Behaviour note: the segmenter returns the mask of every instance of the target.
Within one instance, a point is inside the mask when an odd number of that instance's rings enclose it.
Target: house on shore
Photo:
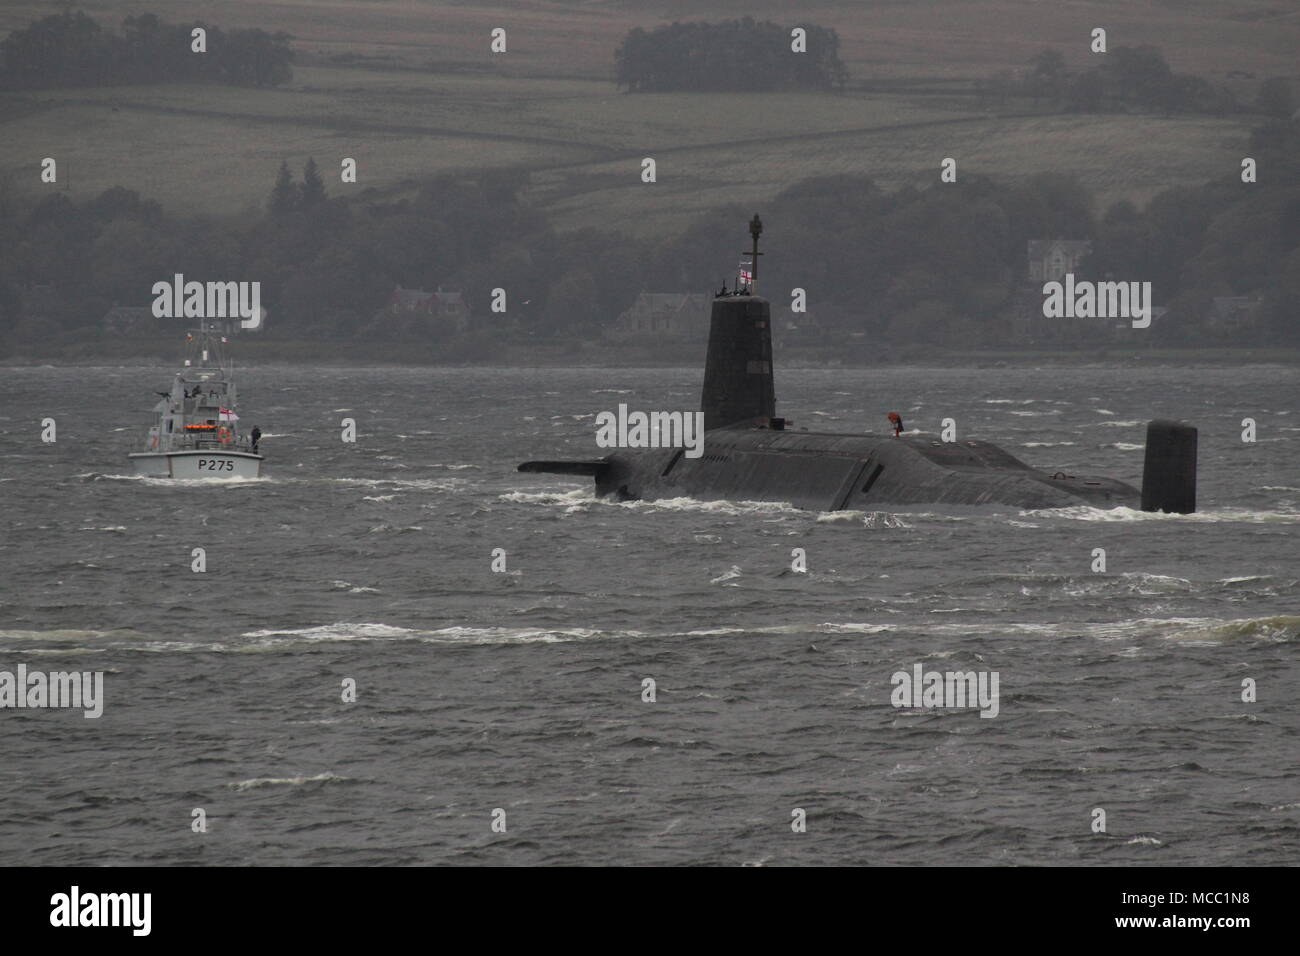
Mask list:
[[[681,342],[707,341],[713,297],[699,293],[655,293],[641,292],[630,307],[621,313],[613,325],[606,330],[607,337],[617,340],[644,338]]]
[[[465,330],[469,323],[470,312],[462,291],[445,291],[439,286],[434,292],[412,289],[405,289],[398,285],[390,296],[385,312],[394,316],[429,318],[458,332]]]
[[[1092,250],[1092,241],[1066,238],[1030,239],[1027,243],[1025,282],[1017,296],[1014,312],[1013,341],[1018,345],[1048,347],[1083,346],[1109,340],[1114,335],[1109,323],[1094,321],[1090,323],[1063,319],[1050,319],[1043,315],[1043,285],[1048,282],[1061,282],[1068,273],[1078,276],[1083,261]]]
[[[1092,250],[1092,242],[1088,240],[1064,239],[1038,239],[1028,241],[1027,248],[1028,282],[1040,284],[1051,281],[1060,281],[1068,273],[1078,274],[1082,261]]]
[[[158,320],[154,315],[151,307],[147,306],[131,307],[114,305],[102,318],[100,324],[102,331],[111,335],[126,336],[152,333],[158,330]]]

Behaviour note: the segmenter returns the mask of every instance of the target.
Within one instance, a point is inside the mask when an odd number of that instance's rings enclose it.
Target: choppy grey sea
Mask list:
[[[959,435],[993,440],[1035,466],[1139,481],[1145,420],[1179,417],[1200,426],[1200,513],[1181,517],[1096,509],[808,513],[775,503],[597,501],[584,480],[514,472],[524,458],[596,455],[593,418],[600,410],[697,408],[700,370],[246,369],[239,374],[244,425],[261,425],[267,472],[262,480],[178,482],[131,477],[126,458],[171,367],[0,369],[0,669],[104,671],[103,717],[67,710],[0,709],[0,864],[1296,864],[1300,847],[1300,547],[1300,372],[1291,367],[780,370],[778,406],[799,428],[882,432],[890,409],[923,433],[954,417]],[[998,672],[1000,711],[894,708],[891,675],[924,669]],[[57,420],[57,443],[39,440],[44,417]],[[339,440],[344,417],[357,420],[357,443]],[[793,548],[806,550],[807,573],[791,571]],[[1245,417],[1257,421],[1257,442],[1241,441]],[[193,548],[205,549],[207,572],[191,570]],[[1106,549],[1106,572],[1092,571],[1095,548]],[[792,830],[795,809],[806,811],[806,833]],[[494,549],[505,550],[506,571],[492,571]]]

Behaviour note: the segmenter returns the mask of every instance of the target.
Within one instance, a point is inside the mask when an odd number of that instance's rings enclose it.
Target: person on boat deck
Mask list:
[[[259,441],[262,434],[259,426],[255,425],[251,433],[251,447],[252,451],[257,452]]]

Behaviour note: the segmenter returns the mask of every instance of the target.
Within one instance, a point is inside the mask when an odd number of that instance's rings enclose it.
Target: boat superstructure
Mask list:
[[[214,327],[188,332],[185,365],[174,377],[169,392],[157,392],[162,397],[154,409],[157,418],[146,434],[144,449],[128,453],[136,475],[179,478],[260,478],[263,457],[258,451],[258,434],[246,434],[240,427],[237,394],[227,349],[228,337]]]

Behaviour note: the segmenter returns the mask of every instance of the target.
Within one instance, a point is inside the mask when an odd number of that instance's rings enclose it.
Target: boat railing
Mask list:
[[[199,438],[175,434],[170,442],[160,441],[157,448],[148,447],[151,436],[146,435],[143,447],[139,444],[133,442],[127,447],[130,452],[153,451],[164,453],[168,451],[234,451],[261,454],[253,449],[251,439],[244,435],[232,440],[222,441],[217,438]]]

